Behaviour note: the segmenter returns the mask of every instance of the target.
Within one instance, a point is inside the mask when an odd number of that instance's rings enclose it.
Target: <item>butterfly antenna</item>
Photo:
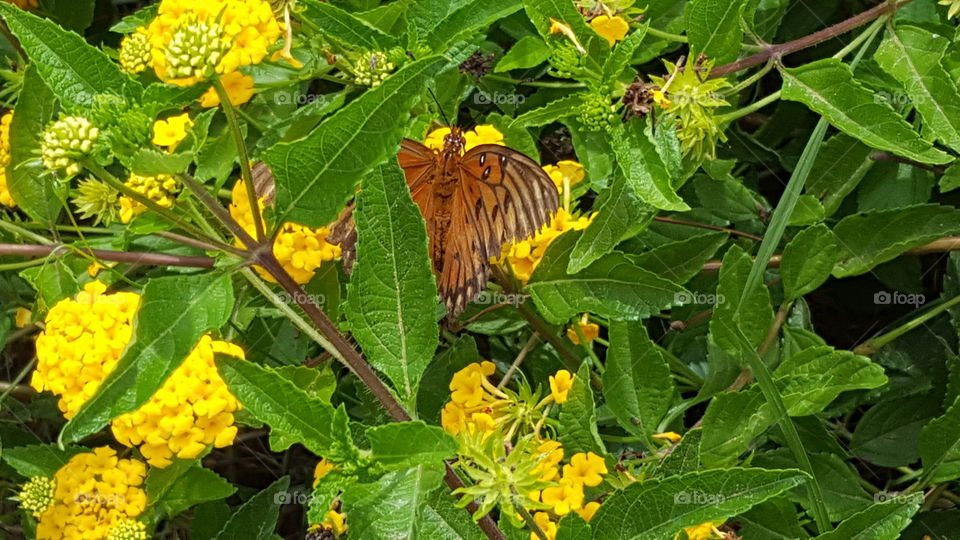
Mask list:
[[[446,126],[450,127],[452,125],[449,120],[446,116],[441,105],[440,105],[439,101],[431,87],[427,89],[437,106],[438,111],[441,117],[444,121]]]

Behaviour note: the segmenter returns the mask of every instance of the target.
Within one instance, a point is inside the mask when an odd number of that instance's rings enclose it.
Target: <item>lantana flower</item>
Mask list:
[[[0,119],[0,205],[10,207],[15,207],[16,203],[13,199],[8,187],[7,174],[7,167],[11,161],[9,132],[13,117],[13,111],[7,111]]]

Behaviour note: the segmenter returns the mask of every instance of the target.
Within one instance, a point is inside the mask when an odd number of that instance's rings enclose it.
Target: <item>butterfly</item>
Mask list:
[[[540,165],[524,154],[508,147],[494,144],[482,144],[465,151],[466,140],[461,129],[453,127],[445,137],[442,149],[436,151],[410,138],[402,141],[398,159],[412,197],[425,220],[433,271],[437,279],[438,292],[447,309],[447,320],[454,320],[483,290],[490,274],[490,259],[500,256],[503,244],[528,238],[550,221],[559,206],[559,193],[554,183]],[[354,262],[356,233],[352,222],[352,204],[343,213],[328,238],[328,242],[341,244],[345,269],[349,272]]]

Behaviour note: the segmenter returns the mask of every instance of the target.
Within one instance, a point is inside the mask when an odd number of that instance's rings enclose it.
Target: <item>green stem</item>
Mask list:
[[[752,75],[734,86],[722,92],[723,95],[735,95],[762,79],[766,74],[770,72],[774,65],[773,62],[768,62],[762,68]]]
[[[647,29],[647,34],[666,40],[681,43],[689,43],[689,38],[684,35],[674,34],[651,27]],[[757,51],[763,50],[763,46],[746,43],[741,45],[744,50]]]
[[[782,92],[778,90],[762,99],[742,108],[723,115],[716,116],[715,121],[720,124],[731,122],[755,112],[780,99]]]
[[[854,351],[858,354],[867,355],[871,355],[878,349],[892,342],[901,336],[915,329],[935,317],[955,306],[960,305],[960,295],[949,300],[942,302],[916,318],[911,320],[891,331],[876,337],[857,347]]]
[[[37,234],[13,223],[2,220],[0,220],[0,229],[3,229],[13,234],[22,236],[28,238],[37,243],[45,245],[53,245],[55,242],[47,238]]]
[[[34,266],[38,266],[48,263],[47,259],[37,259],[18,263],[0,264],[0,272],[7,271],[14,271],[32,267]]]
[[[259,209],[258,200],[252,178],[252,174],[249,157],[236,109],[230,100],[229,95],[219,78],[214,80],[213,86],[219,97],[221,106],[227,119],[229,128],[237,148],[241,171],[241,176],[244,182],[253,219],[256,239],[261,243],[266,237],[264,223]]]
[[[573,89],[586,88],[585,83],[576,83],[544,81],[525,81],[508,77],[506,76],[489,74],[484,76],[484,79],[512,84],[517,84],[522,86],[546,88],[566,88]]]
[[[11,381],[4,392],[0,396],[0,404],[2,404],[9,395],[16,389],[19,384],[32,370],[35,364],[35,359],[31,359],[17,375],[14,380]]]

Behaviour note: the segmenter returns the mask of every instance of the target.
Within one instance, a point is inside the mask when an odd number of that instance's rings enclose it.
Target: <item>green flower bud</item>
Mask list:
[[[81,214],[80,217],[84,219],[94,218],[94,225],[104,222],[110,224],[118,219],[117,204],[119,193],[116,189],[102,182],[92,179],[88,179],[79,183],[76,194],[73,198],[73,202]]]
[[[607,128],[618,120],[618,109],[616,105],[612,103],[609,96],[596,93],[591,93],[586,95],[583,102],[580,106],[578,112],[578,118],[586,129],[595,131]]]
[[[67,177],[73,176],[80,172],[81,166],[80,161],[91,153],[101,131],[84,117],[67,116],[51,124],[44,133],[41,143],[41,153],[43,165],[48,169],[54,171],[63,171]]]
[[[359,85],[373,87],[377,86],[383,82],[395,68],[395,64],[391,61],[385,53],[378,51],[363,53],[354,68],[354,82]]]
[[[228,51],[231,45],[230,41],[224,38],[224,32],[222,26],[217,22],[199,22],[194,19],[186,21],[177,28],[170,40],[164,52],[167,68],[167,77],[174,79],[190,79],[205,80],[214,74],[217,66]]]
[[[119,55],[119,59],[122,70],[126,72],[135,74],[144,71],[150,63],[151,59],[151,47],[148,36],[144,28],[141,27],[133,33],[128,35],[122,40]]]
[[[55,485],[53,479],[46,477],[38,476],[30,479],[22,488],[19,494],[20,507],[38,519],[53,502],[54,497]]]
[[[576,48],[573,44],[563,40],[554,50],[549,60],[559,76],[565,78],[572,78],[583,72],[583,67],[584,57]]]

